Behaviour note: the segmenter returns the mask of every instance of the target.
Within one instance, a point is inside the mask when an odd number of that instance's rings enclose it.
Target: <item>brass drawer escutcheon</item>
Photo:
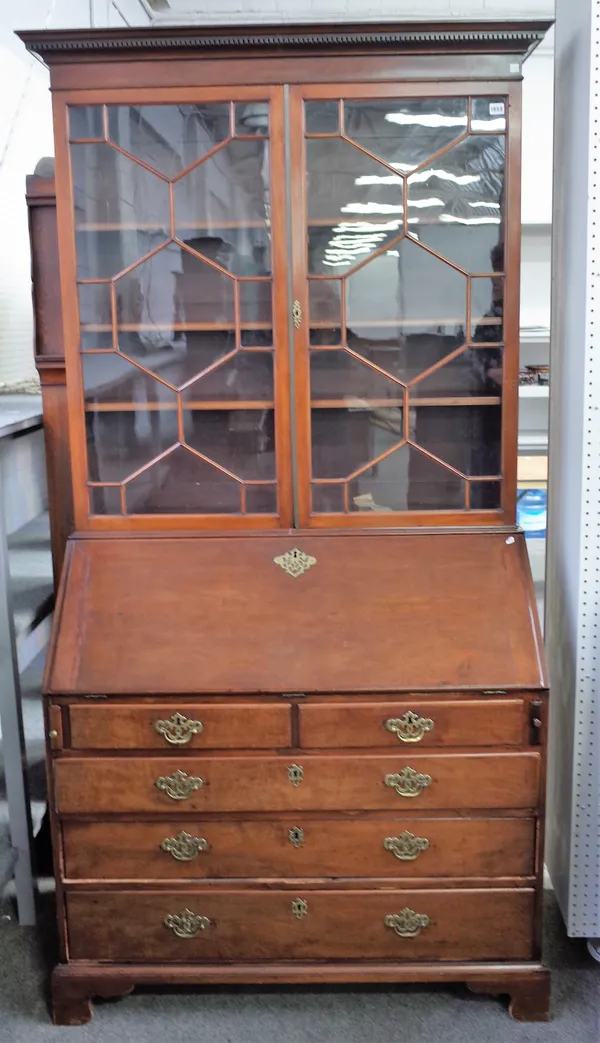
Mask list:
[[[298,848],[303,844],[305,835],[304,830],[300,827],[293,827],[288,830],[288,838],[290,842],[294,847]]]
[[[420,853],[429,848],[429,839],[416,836],[409,831],[403,831],[399,836],[393,837],[386,837],[383,841],[383,846],[385,850],[391,852],[398,860],[405,861],[412,861],[416,859]]]
[[[303,769],[300,765],[293,764],[288,767],[288,778],[292,785],[297,787],[304,778],[304,774]]]
[[[297,578],[317,563],[317,559],[314,557],[305,553],[298,548],[294,548],[282,555],[275,557],[273,561],[293,578]]]
[[[302,309],[300,301],[298,299],[294,299],[292,307],[292,314],[294,326],[297,330],[300,329],[302,322]]]
[[[162,850],[170,854],[175,860],[183,862],[191,861],[196,858],[201,851],[204,852],[209,850],[209,845],[205,838],[199,837],[195,837],[182,830],[177,837],[167,837],[163,839],[160,846]]]
[[[291,902],[291,909],[294,916],[298,919],[300,919],[307,915],[308,915],[308,902],[302,899],[298,898]]]
[[[431,775],[419,773],[409,766],[405,766],[399,773],[391,773],[384,776],[384,784],[388,787],[395,789],[398,795],[409,798],[417,797],[423,790],[431,785],[432,779]]]
[[[412,743],[421,741],[425,733],[432,731],[434,726],[434,720],[421,717],[412,710],[408,710],[399,718],[393,718],[386,720],[384,725],[387,730],[397,736],[398,740],[403,742]]]
[[[190,797],[193,792],[199,789],[203,786],[203,782],[202,778],[188,775],[186,772],[178,769],[169,776],[162,776],[156,779],[156,786],[158,790],[165,792],[168,797],[174,800],[184,800]]]
[[[164,919],[164,925],[169,929],[178,937],[184,939],[192,938],[201,930],[205,930],[210,926],[211,922],[207,917],[196,914],[187,908],[179,914],[169,914]]]
[[[154,722],[154,729],[158,734],[163,736],[168,743],[175,745],[182,745],[190,742],[193,734],[200,734],[203,730],[203,723],[198,720],[192,720],[187,718],[179,712],[175,712],[169,719],[163,720],[159,719]]]
[[[392,929],[398,935],[402,937],[409,938],[415,937],[425,928],[431,923],[430,918],[425,914],[417,913],[408,907],[404,907],[398,914],[387,914],[384,918],[385,927]]]

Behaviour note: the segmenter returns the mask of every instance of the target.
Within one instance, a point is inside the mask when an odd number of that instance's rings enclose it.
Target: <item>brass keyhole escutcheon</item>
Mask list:
[[[288,779],[294,786],[298,786],[303,779],[304,778],[304,774],[302,766],[295,764],[293,764],[288,767]]]
[[[308,902],[302,899],[298,898],[291,902],[291,909],[294,916],[298,919],[300,919],[307,915],[308,915]]]
[[[290,842],[294,847],[298,848],[303,844],[305,835],[304,830],[300,827],[293,827],[288,830],[288,838]]]

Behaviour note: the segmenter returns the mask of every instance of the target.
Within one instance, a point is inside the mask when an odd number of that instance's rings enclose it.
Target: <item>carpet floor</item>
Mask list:
[[[553,976],[553,1017],[550,1023],[517,1023],[508,1016],[505,999],[470,994],[464,986],[402,986],[246,988],[139,990],[120,1000],[97,1002],[92,1022],[80,1028],[52,1027],[47,1010],[47,980],[54,959],[52,895],[45,895],[39,929],[18,927],[9,903],[0,914],[0,1043],[125,1043],[353,1043],[521,1043],[600,1043],[600,966],[591,959],[583,941],[568,940],[553,894],[548,891],[545,921],[545,961]]]

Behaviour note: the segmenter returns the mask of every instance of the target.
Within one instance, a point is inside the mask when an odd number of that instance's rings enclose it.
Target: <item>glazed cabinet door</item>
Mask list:
[[[104,528],[200,527],[242,528],[290,525],[289,380],[285,256],[284,149],[282,92],[279,87],[188,90],[174,102],[159,92],[140,103],[133,92],[117,92],[105,103],[81,104],[80,95],[58,106],[58,121],[64,121],[57,163],[64,167],[58,183],[69,187],[60,200],[62,220],[73,234],[62,242],[68,319],[67,325],[78,526]]]
[[[299,321],[295,332],[300,524],[316,526],[414,524],[494,524],[509,521],[514,505],[512,462],[515,457],[518,353],[518,174],[509,173],[510,163],[518,164],[518,98],[510,84],[417,83],[298,87],[292,90],[292,158],[294,241],[294,291]],[[509,163],[506,141],[513,134]]]

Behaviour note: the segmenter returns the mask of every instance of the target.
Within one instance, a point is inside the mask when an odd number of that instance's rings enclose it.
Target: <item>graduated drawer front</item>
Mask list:
[[[212,748],[267,748],[289,746],[291,742],[291,714],[289,705],[235,703],[226,704],[186,703],[179,702],[139,704],[134,703],[120,704],[112,702],[92,705],[71,704],[68,708],[71,740],[71,747],[78,749],[158,749],[162,750]]]
[[[58,810],[63,813],[160,812],[221,812],[226,811],[347,810],[477,808],[534,808],[538,802],[540,755],[530,752],[491,754],[400,754],[392,756],[300,755],[294,762],[290,756],[214,757],[59,758],[55,763],[55,791]],[[423,788],[413,797],[402,796],[393,783],[405,788],[407,778]],[[168,792],[184,795],[183,799],[174,799]]]
[[[526,702],[522,699],[508,699],[433,701],[415,697],[395,702],[359,702],[299,705],[299,744],[304,748],[360,747],[413,747],[418,743],[419,747],[518,746],[526,742]]]
[[[533,875],[535,824],[534,819],[435,819],[363,818],[346,821],[338,819],[310,819],[300,814],[273,821],[255,819],[248,821],[176,818],[141,823],[117,822],[64,822],[63,833],[66,878],[75,879],[112,879],[183,880],[203,878],[413,877],[513,877]]]
[[[442,961],[524,959],[532,957],[534,891],[527,889],[465,890],[438,891],[280,891],[90,891],[67,894],[67,907],[70,959],[146,962],[188,962],[338,959],[438,960]],[[195,924],[184,911],[208,921],[189,936],[180,937],[165,922],[166,917],[181,917],[173,922],[183,933],[193,931]],[[387,916],[398,917],[397,928],[417,931],[413,937],[403,936],[385,922]],[[415,921],[414,914],[430,921]]]

